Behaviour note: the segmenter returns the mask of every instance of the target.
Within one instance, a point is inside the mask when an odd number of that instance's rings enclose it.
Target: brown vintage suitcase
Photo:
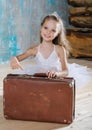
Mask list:
[[[7,119],[14,119],[23,120],[38,121],[51,122],[64,123],[71,124],[75,116],[75,82],[73,78],[69,78],[55,79],[56,78],[49,79],[43,75],[43,77],[39,77],[28,75],[15,75],[9,74],[4,78],[3,93],[4,91],[3,95],[4,117]]]

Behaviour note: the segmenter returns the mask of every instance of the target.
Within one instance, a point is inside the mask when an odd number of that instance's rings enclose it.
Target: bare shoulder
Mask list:
[[[64,47],[59,45],[56,45],[56,51],[59,56],[62,55],[66,54],[64,53],[66,52]]]
[[[26,53],[29,55],[31,55],[35,56],[37,52],[38,48],[39,45],[34,45],[36,46],[33,46],[28,49],[27,49]]]

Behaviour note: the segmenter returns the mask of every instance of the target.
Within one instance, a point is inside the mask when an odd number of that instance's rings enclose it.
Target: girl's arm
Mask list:
[[[68,76],[68,67],[67,62],[66,51],[64,47],[59,46],[58,49],[58,55],[60,58],[61,63],[62,67],[61,65],[62,69],[62,72],[56,72],[57,77],[64,77]]]
[[[35,56],[37,52],[37,47],[32,47],[34,48],[29,48],[27,51],[22,54],[18,55],[19,56],[13,57],[11,58],[10,65],[12,69],[23,69],[21,65],[20,66],[20,61],[21,61],[29,57],[30,56]]]

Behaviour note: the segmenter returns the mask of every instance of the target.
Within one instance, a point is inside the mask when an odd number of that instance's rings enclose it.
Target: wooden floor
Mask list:
[[[76,109],[75,119],[72,124],[68,125],[61,124],[55,123],[48,123],[40,122],[24,121],[8,120],[6,120],[3,116],[3,107],[2,96],[0,96],[0,130],[92,130],[92,82],[90,83],[86,86],[82,88],[77,88],[76,91],[76,104],[75,111]],[[0,65],[0,74],[1,72],[0,77],[1,75],[0,80],[0,84],[1,92],[2,94],[2,81],[6,74],[10,72],[11,71],[8,64],[6,65]],[[70,59],[69,62],[73,62],[83,65],[87,65],[87,66],[92,68],[92,62],[87,60],[74,59]]]

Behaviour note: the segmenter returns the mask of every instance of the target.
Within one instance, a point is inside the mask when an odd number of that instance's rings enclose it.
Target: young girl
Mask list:
[[[12,69],[21,69],[17,71],[16,72],[16,73],[25,74],[43,73],[47,73],[46,74],[49,78],[56,77],[62,77],[71,76],[75,78],[77,81],[77,77],[79,77],[80,79],[81,78],[81,74],[80,73],[80,77],[79,76],[78,74],[80,70],[79,68],[80,68],[79,66],[77,70],[74,69],[76,68],[74,64],[71,64],[71,65],[67,63],[67,55],[69,51],[70,47],[65,35],[65,31],[63,23],[61,19],[58,15],[54,13],[54,14],[47,15],[43,20],[41,24],[40,35],[40,44],[34,47],[29,48],[27,51],[22,54],[15,57],[12,57],[11,60],[10,64]],[[32,56],[36,57],[34,58],[36,62],[35,65],[29,65],[28,67],[24,68],[20,65],[20,61],[21,61],[31,56]],[[88,78],[87,83],[90,78],[90,76],[88,76]],[[76,74],[77,71],[77,76]],[[83,77],[83,74],[82,75]]]

